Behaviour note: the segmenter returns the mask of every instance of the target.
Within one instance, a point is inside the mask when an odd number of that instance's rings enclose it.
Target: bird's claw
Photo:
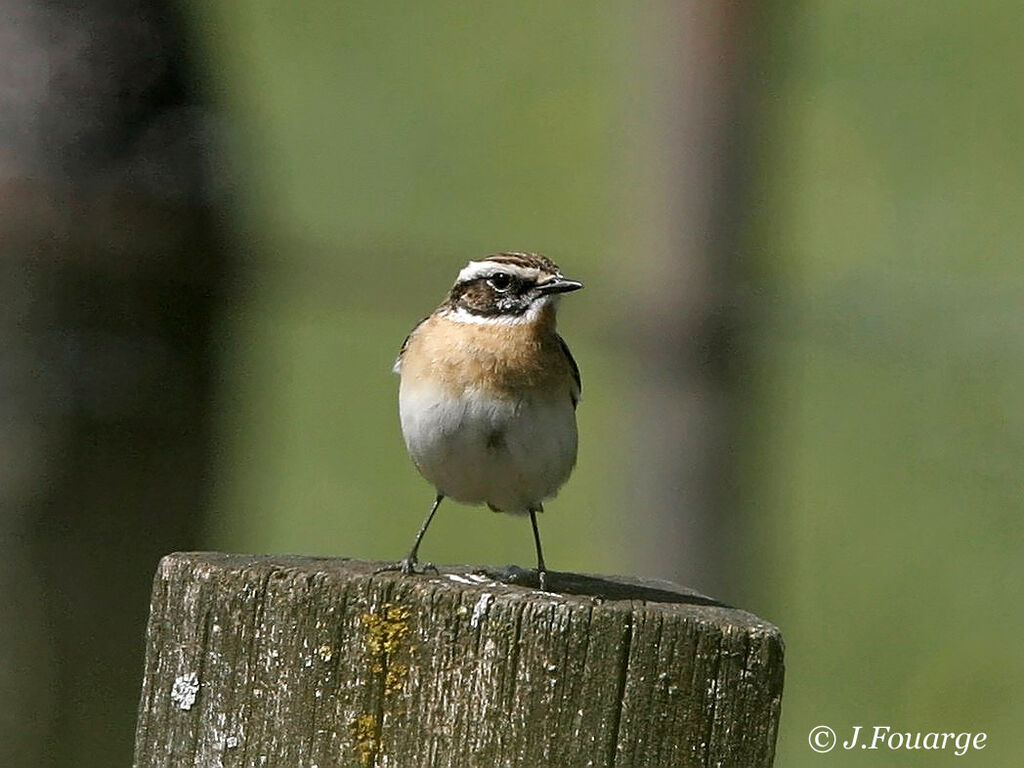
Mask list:
[[[404,575],[424,575],[429,571],[435,574],[439,574],[437,567],[431,563],[421,563],[415,558],[406,557],[395,563],[390,563],[375,569],[374,575],[390,572],[399,572]]]
[[[480,568],[473,572],[502,583],[537,588],[546,592],[551,585],[551,574],[545,569],[526,569],[513,565],[509,565],[501,568],[489,567]]]

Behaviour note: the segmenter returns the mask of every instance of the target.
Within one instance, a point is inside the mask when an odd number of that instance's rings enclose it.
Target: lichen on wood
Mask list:
[[[154,583],[136,747],[135,768],[201,766],[438,767],[689,766],[771,766],[782,690],[782,643],[777,629],[753,616],[670,584],[552,573],[553,594],[511,584],[464,567],[418,576],[376,572],[376,564],[342,560],[185,553],[164,558]]]

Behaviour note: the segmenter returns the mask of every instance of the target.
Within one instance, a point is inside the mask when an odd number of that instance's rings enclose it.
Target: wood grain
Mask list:
[[[421,577],[373,572],[379,564],[333,559],[182,553],[164,558],[155,577],[136,744],[135,768],[198,766],[301,766],[305,767],[552,766],[771,766],[777,732],[783,677],[782,641],[777,629],[752,615],[667,583],[553,573],[553,594],[497,580],[497,574],[450,567]]]

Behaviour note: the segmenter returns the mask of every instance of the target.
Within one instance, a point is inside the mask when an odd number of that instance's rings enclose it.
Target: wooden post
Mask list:
[[[782,639],[777,629],[752,615],[667,583],[553,573],[553,594],[498,581],[492,575],[448,567],[422,577],[373,572],[377,564],[346,560],[188,553],[164,557],[154,583],[134,764],[136,768],[183,768],[187,766],[286,766],[290,768],[516,766],[525,768],[730,766],[771,767],[778,725],[783,675]]]

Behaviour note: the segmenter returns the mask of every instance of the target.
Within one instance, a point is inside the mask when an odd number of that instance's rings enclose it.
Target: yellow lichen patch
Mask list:
[[[385,694],[390,694],[398,692],[401,688],[408,671],[408,665],[395,663],[391,663],[388,667],[385,679]]]
[[[368,642],[371,651],[375,656],[392,655],[399,649],[402,640],[409,632],[408,619],[410,615],[410,610],[404,606],[389,603],[384,605],[380,613],[367,613],[362,615],[362,621],[367,630]]]
[[[350,723],[350,727],[360,762],[364,765],[371,765],[377,750],[377,718],[371,714],[361,714]]]
[[[367,633],[367,645],[373,661],[371,669],[375,674],[385,673],[384,694],[396,693],[401,688],[409,666],[394,661],[394,657],[400,650],[404,639],[410,630],[409,623],[410,609],[404,606],[389,603],[384,605],[379,613],[364,613],[361,618]]]

